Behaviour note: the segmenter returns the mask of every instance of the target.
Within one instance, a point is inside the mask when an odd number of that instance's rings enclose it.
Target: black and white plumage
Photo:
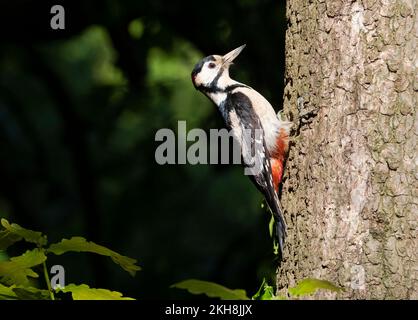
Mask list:
[[[231,130],[235,139],[240,145],[243,164],[250,173],[249,177],[264,196],[275,217],[276,227],[276,236],[282,252],[286,233],[285,224],[277,192],[283,169],[283,163],[288,144],[288,139],[291,123],[279,119],[268,101],[260,94],[250,87],[234,80],[229,77],[229,67],[245,46],[244,45],[223,56],[213,55],[206,57],[197,63],[192,73],[192,80],[195,88],[203,93],[216,104],[224,120],[227,129]]]

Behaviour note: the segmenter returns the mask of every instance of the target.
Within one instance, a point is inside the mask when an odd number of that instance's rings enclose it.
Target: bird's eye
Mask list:
[[[216,66],[216,64],[214,63],[209,63],[208,67],[211,69],[215,68]]]

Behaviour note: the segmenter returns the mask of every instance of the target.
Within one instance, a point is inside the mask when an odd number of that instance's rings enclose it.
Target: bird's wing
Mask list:
[[[263,194],[267,202],[275,217],[277,225],[276,235],[277,235],[281,249],[282,249],[286,232],[279,199],[274,187],[269,152],[266,145],[263,128],[260,120],[253,108],[249,99],[243,93],[237,92],[229,95],[229,125],[233,132],[236,139],[241,139],[240,144],[242,147],[241,151],[246,173],[257,187]]]

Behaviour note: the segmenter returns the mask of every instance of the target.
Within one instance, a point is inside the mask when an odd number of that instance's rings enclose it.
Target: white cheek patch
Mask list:
[[[219,71],[219,68],[214,68],[212,69],[208,67],[208,64],[214,62],[208,62],[204,64],[201,71],[198,76],[199,80],[200,83],[208,86],[216,77]]]

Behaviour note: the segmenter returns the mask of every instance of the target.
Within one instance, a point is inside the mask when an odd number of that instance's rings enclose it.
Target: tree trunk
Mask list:
[[[418,35],[417,4],[416,0],[288,0],[287,7],[288,28],[286,34],[286,84],[284,96],[284,110],[288,118],[295,122],[296,129],[289,155],[281,199],[288,227],[287,243],[277,279],[279,293],[284,293],[286,288],[305,278],[312,277],[330,281],[345,288],[344,293],[317,292],[315,298],[388,299],[418,299],[418,243],[417,239],[418,203],[417,137],[418,133],[417,108],[417,39]]]

